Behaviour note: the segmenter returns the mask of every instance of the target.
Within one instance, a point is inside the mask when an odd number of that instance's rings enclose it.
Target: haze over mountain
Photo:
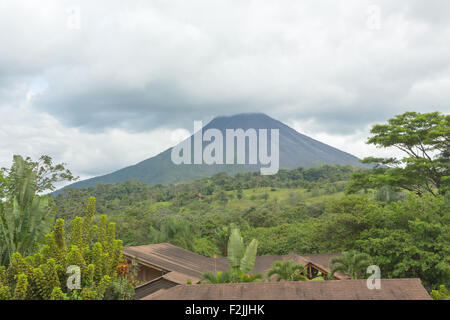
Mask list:
[[[203,128],[204,131],[211,128],[215,128],[221,131],[225,140],[225,129],[232,129],[279,129],[279,150],[280,168],[295,168],[301,166],[306,168],[323,164],[349,164],[360,167],[359,159],[351,154],[342,151],[304,135],[298,132],[281,122],[261,113],[248,113],[229,116],[216,117]],[[98,183],[119,183],[130,179],[134,179],[150,185],[176,183],[213,175],[220,172],[226,172],[230,174],[259,170],[260,165],[236,164],[213,165],[201,164],[185,164],[177,165],[172,162],[171,157],[172,148],[170,148],[153,157],[136,164],[105,175],[77,182],[63,188],[80,188],[92,186]],[[211,142],[203,142],[204,147]],[[270,137],[269,133],[268,143],[270,146]]]

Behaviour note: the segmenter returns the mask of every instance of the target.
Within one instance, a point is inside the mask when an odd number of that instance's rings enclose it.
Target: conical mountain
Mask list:
[[[357,157],[311,138],[298,132],[281,122],[261,113],[249,113],[230,116],[223,116],[215,118],[203,128],[203,132],[211,128],[215,128],[221,131],[225,140],[225,129],[242,129],[246,130],[252,128],[256,130],[261,129],[279,129],[279,150],[280,168],[295,168],[301,166],[306,168],[322,164],[350,164],[356,166],[361,166]],[[81,188],[94,185],[100,182],[105,183],[114,183],[123,182],[130,179],[135,179],[150,185],[175,183],[213,175],[220,172],[231,174],[250,171],[259,170],[259,165],[225,165],[189,164],[176,165],[172,162],[171,157],[172,147],[159,154],[132,166],[121,169],[112,173],[77,182],[63,188]],[[204,142],[204,147],[210,142]],[[268,142],[270,146],[270,133]],[[226,144],[224,140],[224,149]]]

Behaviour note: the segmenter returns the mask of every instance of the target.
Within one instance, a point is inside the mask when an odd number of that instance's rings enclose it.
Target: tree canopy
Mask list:
[[[426,113],[406,112],[388,120],[386,124],[379,124],[372,127],[371,134],[367,142],[381,148],[395,148],[403,152],[406,156],[401,159],[393,157],[387,158],[367,157],[360,162],[375,165],[372,170],[355,173],[348,187],[350,193],[369,188],[379,188],[386,185],[415,192],[418,196],[428,192],[433,195],[444,194],[449,191],[450,181],[450,115],[444,115],[438,112]]]

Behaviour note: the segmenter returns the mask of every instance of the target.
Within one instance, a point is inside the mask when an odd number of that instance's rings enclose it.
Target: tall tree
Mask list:
[[[6,193],[7,185],[7,179],[4,175],[3,171],[1,169],[0,172],[0,206],[2,202],[1,200],[5,197]]]
[[[210,272],[207,272],[202,275],[203,280],[209,283],[218,283],[241,282],[250,282],[257,281],[262,279],[262,274],[257,273],[255,274],[248,274],[253,269],[257,253],[258,241],[254,239],[245,247],[242,236],[237,228],[233,228],[230,235],[227,248],[227,256],[230,270],[226,271],[221,271],[214,274]]]
[[[13,253],[18,252],[24,256],[32,254],[36,250],[36,246],[52,228],[56,212],[56,208],[50,196],[37,196],[37,175],[33,168],[27,165],[26,161],[21,156],[14,156],[13,166],[10,170],[9,181],[8,183],[10,187],[6,193],[6,201],[0,205],[0,264],[4,266],[8,264]]]
[[[214,232],[214,236],[215,242],[220,251],[220,253],[224,256],[228,255],[227,254],[227,246],[231,231],[235,227],[232,225],[228,226],[222,226],[217,228]]]
[[[152,226],[151,225],[150,232],[150,236],[153,243],[169,242],[169,243],[191,250],[194,248],[194,236],[191,227],[190,223],[186,220],[182,218],[174,217],[170,217],[161,224],[159,231]]]
[[[240,230],[236,228],[231,231],[231,233],[228,244],[228,254],[227,258],[232,271],[237,274],[241,272],[245,274],[249,272],[253,269],[256,257],[258,243],[256,239],[253,239],[247,247],[245,247],[242,236],[239,231]]]
[[[407,112],[388,120],[387,124],[375,125],[371,130],[372,135],[366,142],[382,148],[396,148],[406,154],[402,159],[367,157],[360,162],[375,165],[372,170],[355,173],[352,178],[347,191],[351,193],[368,188],[379,188],[386,185],[415,192],[418,196],[428,192],[433,195],[442,194],[450,190],[450,115],[444,115],[438,112],[426,113]]]
[[[43,154],[36,162],[29,157],[24,160],[21,156],[15,155],[14,158],[19,157],[23,159],[23,166],[32,171],[35,172],[36,178],[35,183],[36,193],[42,193],[48,191],[55,191],[55,183],[66,181],[70,182],[79,179],[73,175],[70,170],[66,168],[66,163],[53,164],[53,161],[51,157]],[[13,165],[10,169],[2,168],[3,176],[8,176],[8,182],[5,186],[9,193],[14,193],[18,185],[20,185],[20,180],[24,177],[21,175],[24,171],[17,171],[17,166]],[[1,195],[1,191],[2,177],[0,174],[0,197]]]
[[[121,272],[124,261],[122,253],[123,248],[122,241],[115,239],[115,223],[108,223],[106,216],[102,216],[98,225],[92,223],[95,212],[95,198],[90,197],[85,217],[78,217],[69,230],[70,235],[66,240],[64,224],[64,220],[58,219],[52,231],[46,235],[44,241],[37,252],[30,256],[24,257],[17,252],[12,255],[8,268],[0,267],[0,299],[14,299],[41,300],[70,299],[74,300],[85,299],[132,299],[134,295],[134,290],[126,274]]]

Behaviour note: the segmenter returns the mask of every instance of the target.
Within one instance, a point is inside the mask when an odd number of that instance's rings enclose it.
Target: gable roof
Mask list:
[[[327,273],[331,272],[329,265],[330,260],[335,257],[339,257],[343,255],[339,253],[315,254],[300,255],[295,253],[291,253],[287,255],[269,256],[257,256],[255,260],[255,265],[251,272],[254,273],[265,273],[270,270],[272,266],[275,261],[287,261],[291,260],[298,264],[305,265],[311,264],[312,265],[319,268]],[[221,257],[216,260],[220,261],[220,265],[227,265],[228,267],[227,257]],[[349,278],[341,273],[336,273],[336,278],[340,279]]]
[[[201,280],[195,277],[191,277],[174,271],[171,271],[157,278],[135,288],[135,293],[136,299],[140,299],[162,289],[167,289],[178,285],[182,285],[187,284],[188,279],[192,283],[197,283]]]
[[[168,272],[175,272],[185,275],[185,278],[201,278],[203,273],[229,270],[227,257],[212,258],[206,257],[168,243],[154,244],[126,247],[123,250],[124,255],[129,258],[133,258],[137,257],[140,263]],[[329,262],[332,258],[342,256],[338,253],[318,254],[312,254],[300,255],[295,253],[291,253],[287,255],[269,256],[257,256],[255,260],[255,264],[251,273],[266,273],[272,266],[275,261],[287,261],[291,260],[298,264],[306,265],[311,264],[328,273],[330,273]],[[341,279],[349,278],[340,273],[336,273],[336,278]],[[183,284],[187,283],[184,280]]]
[[[173,245],[168,243],[159,243],[161,244],[156,244],[128,247],[123,248],[123,254],[127,257],[132,259],[137,257],[139,262],[140,263],[161,269],[168,272],[174,271],[192,278],[200,278],[203,273],[208,271],[213,272],[216,270],[224,270],[228,268],[211,258],[206,257]]]
[[[179,285],[169,289],[161,290],[143,298],[143,300],[256,300],[431,300],[431,298],[421,283],[419,279],[381,279],[381,289],[375,289],[371,290],[367,288],[366,280],[339,280],[317,281],[283,282],[266,282],[219,284]]]

